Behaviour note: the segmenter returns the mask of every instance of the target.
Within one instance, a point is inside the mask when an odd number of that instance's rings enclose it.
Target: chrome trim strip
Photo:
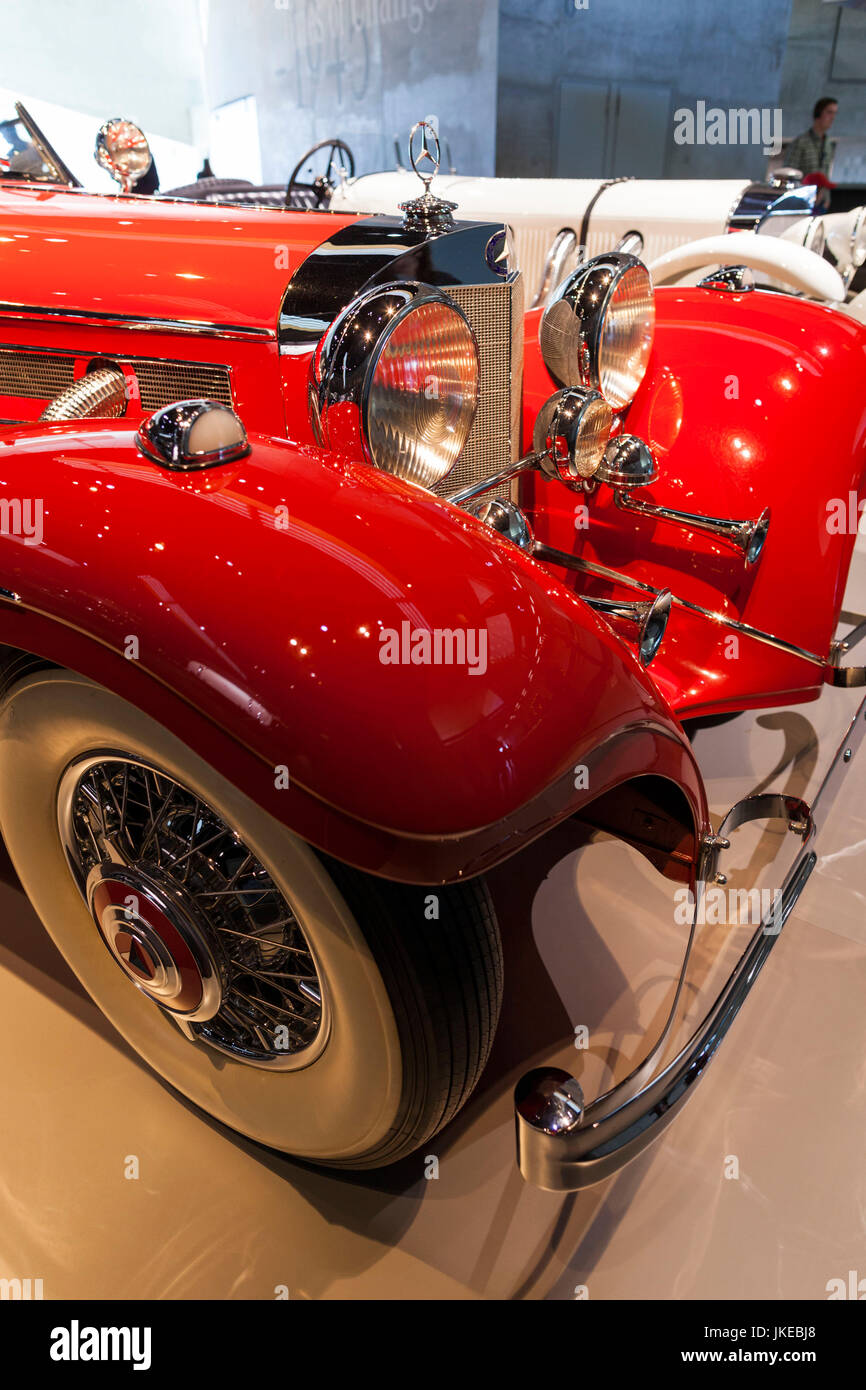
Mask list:
[[[67,348],[17,342],[1,342],[0,352],[18,352],[45,356],[87,360],[104,357],[124,363],[138,363],[144,365],[199,368],[206,369],[219,369],[231,374],[235,368],[227,361],[220,361],[157,357],[124,351],[120,353],[113,349],[86,348]]]
[[[536,1069],[523,1077],[514,1091],[518,1167],[526,1180],[551,1191],[576,1191],[610,1176],[659,1136],[691,1094],[727,1034],[790,915],[817,862],[818,809],[832,798],[866,731],[866,699],[860,705],[832,761],[807,818],[789,822],[789,828],[805,840],[784,881],[780,898],[761,922],[715,1002],[683,1048],[660,1075],[611,1108],[646,1070],[643,1063],[634,1075],[588,1106],[573,1101],[580,1093],[579,1083],[559,1068]],[[710,846],[711,862],[724,846],[723,832],[749,820],[790,815],[804,805],[786,797],[749,797],[732,808]],[[539,1114],[538,1094],[547,1095],[546,1116]],[[658,1043],[650,1058],[658,1056]]]
[[[108,326],[128,329],[224,338],[276,340],[276,329],[272,329],[201,320],[166,319],[111,313],[19,304],[14,302],[0,301],[0,315],[23,320],[42,319],[67,321],[98,327]]]
[[[827,659],[776,636],[718,612],[710,610],[674,595],[673,602],[677,605],[770,646],[807,661],[826,671],[829,663]],[[535,558],[597,576],[648,593],[659,595],[662,591],[649,584],[608,568],[537,542],[532,550]]]

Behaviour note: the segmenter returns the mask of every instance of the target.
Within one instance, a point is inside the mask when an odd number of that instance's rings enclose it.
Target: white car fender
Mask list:
[[[670,282],[691,271],[701,267],[743,264],[812,298],[828,301],[844,301],[845,287],[839,274],[829,263],[811,251],[778,237],[764,236],[750,232],[737,232],[703,238],[674,248],[653,261],[649,267],[655,285]]]

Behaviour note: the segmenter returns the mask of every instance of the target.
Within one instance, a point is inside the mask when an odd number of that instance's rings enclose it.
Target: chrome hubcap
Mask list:
[[[163,889],[142,873],[103,862],[93,867],[87,879],[87,900],[98,930],[116,962],[135,985],[151,999],[190,1022],[212,1019],[219,1011],[222,1001],[222,978],[227,972],[225,961],[218,960],[206,935],[206,924],[198,925],[183,898],[168,882]]]
[[[313,954],[292,907],[259,860],[215,810],[193,792],[154,767],[120,753],[102,753],[77,760],[64,773],[58,795],[58,822],[69,866],[104,945],[129,983],[175,1020],[189,1038],[254,1066],[285,1069],[308,1065],[325,1045],[329,1026],[327,1001]]]

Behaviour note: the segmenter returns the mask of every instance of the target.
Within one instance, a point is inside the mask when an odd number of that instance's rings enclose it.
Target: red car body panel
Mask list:
[[[75,193],[45,185],[27,185],[0,184],[0,300],[30,307],[56,309],[85,315],[179,320],[204,325],[212,323],[273,335],[285,286],[309,252],[340,228],[358,219],[354,215],[309,212],[293,217],[278,210],[245,209],[145,197]]]
[[[0,604],[0,640],[91,675],[130,697],[118,663],[136,675],[132,699],[202,749],[217,728],[225,737],[219,765],[251,796],[322,849],[370,871],[427,882],[474,874],[627,778],[655,774],[678,783],[687,798],[695,832],[688,854],[693,872],[699,836],[709,824],[701,780],[686,738],[627,646],[545,569],[448,504],[374,469],[282,441],[255,440],[252,457],[190,476],[168,472],[137,453],[129,424],[89,421],[0,432],[0,495],[44,498],[45,542],[37,546],[11,534],[0,538],[0,584],[21,598]],[[486,669],[444,664],[382,664],[380,628],[401,632],[404,621],[412,631],[464,629],[487,633]],[[275,790],[280,767],[289,771],[289,790]]]
[[[715,517],[754,518],[769,504],[773,518],[762,556],[750,570],[731,546],[696,531],[621,510],[605,486],[589,499],[533,477],[524,484],[524,500],[540,541],[576,553],[770,633],[826,659],[837,622],[855,538],[855,527],[835,535],[827,524],[830,504],[863,498],[866,460],[866,326],[830,308],[774,293],[723,294],[696,288],[658,291],[655,343],[646,380],[624,418],[623,428],[651,442],[659,461],[659,480],[641,490],[642,500]],[[823,687],[821,668],[740,635],[732,648],[729,629],[676,607],[651,672],[655,682],[679,715],[706,714],[815,698]],[[528,440],[539,407],[554,388],[537,345],[538,310],[528,314],[524,424]],[[567,582],[587,593],[609,593],[610,585],[572,575]],[[578,530],[579,505],[587,502],[588,526]]]

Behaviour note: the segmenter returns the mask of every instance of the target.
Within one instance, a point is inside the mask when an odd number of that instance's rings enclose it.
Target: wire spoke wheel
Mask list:
[[[158,1076],[219,1122],[257,1142],[318,1163],[354,1169],[380,1167],[410,1153],[446,1124],[469,1096],[487,1061],[502,997],[501,947],[492,904],[483,881],[434,886],[401,883],[368,874],[315,848],[165,726],[115,693],[72,671],[24,666],[0,700],[0,829],[16,872],[39,918],[95,1004]],[[75,1061],[53,1057],[51,1065],[76,1085]]]
[[[132,983],[175,1017],[189,1036],[252,1065],[276,1066],[309,1062],[327,1030],[323,991],[315,960],[292,906],[239,835],[202,798],[161,771],[129,756],[95,755],[73,764],[62,778],[59,801],[60,831],[72,872],[108,946]],[[168,975],[183,984],[183,964],[193,958],[191,988],[156,988],[162,977],[156,967],[165,955]]]

